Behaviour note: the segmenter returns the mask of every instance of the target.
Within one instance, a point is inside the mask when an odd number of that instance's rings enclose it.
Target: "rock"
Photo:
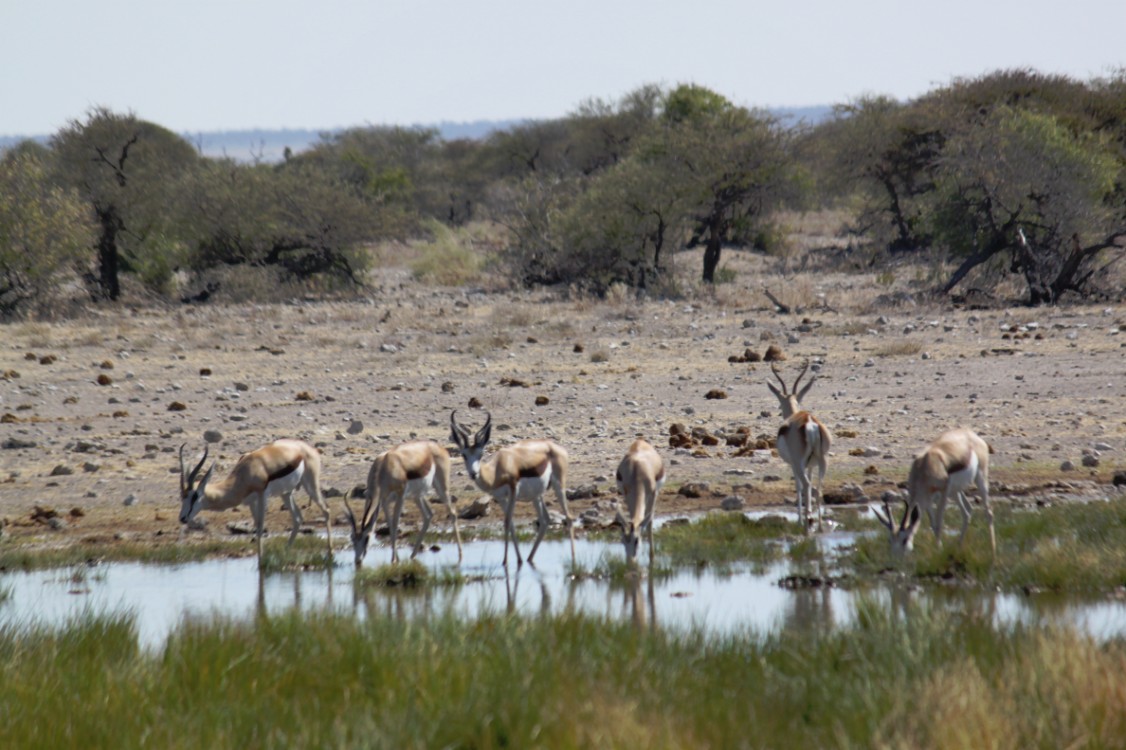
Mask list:
[[[728,398],[728,394],[724,390],[720,389],[711,389],[705,394],[705,398],[711,400],[720,400]]]
[[[384,353],[397,353],[400,349],[394,344],[389,343],[385,343],[380,345],[380,351]]]
[[[137,501],[137,496],[131,493],[125,497],[123,501],[123,505],[127,507],[133,506]]]
[[[566,493],[568,500],[578,500],[601,496],[602,492],[595,484],[588,484],[586,485],[579,485],[568,489]]]
[[[1112,484],[1116,486],[1126,486],[1126,470],[1119,470],[1114,473],[1113,477]]]
[[[1112,450],[1112,446],[1105,442],[1099,442],[1094,445],[1094,449],[1101,452],[1106,451]]]
[[[736,511],[741,510],[746,506],[746,502],[741,496],[733,495],[724,498],[721,502],[721,508],[726,511]]]
[[[59,464],[52,469],[49,476],[65,476],[74,474],[74,470],[71,468],[63,464]]]
[[[786,360],[786,356],[779,346],[771,344],[766,350],[763,356],[763,361],[767,362],[784,361]]]
[[[709,494],[711,489],[709,484],[705,482],[691,482],[685,484],[680,487],[677,494],[688,498],[697,499]]]
[[[1100,461],[1099,457],[1093,454],[1088,454],[1083,456],[1081,461],[1083,466],[1091,468],[1099,466]]]
[[[4,440],[2,444],[3,449],[18,449],[35,448],[38,444],[34,441],[12,437]]]
[[[459,519],[466,520],[474,520],[488,516],[491,508],[490,499],[489,497],[474,499],[468,506],[458,512]]]
[[[1068,472],[1072,471],[1076,468],[1073,462],[1069,460],[1064,460],[1060,465],[1059,470],[1064,472]]]
[[[351,435],[358,435],[364,431],[364,426],[361,420],[352,420],[348,428],[347,429],[347,433]]]
[[[208,429],[203,434],[203,439],[208,443],[219,443],[223,438],[222,433],[218,430],[214,429]]]

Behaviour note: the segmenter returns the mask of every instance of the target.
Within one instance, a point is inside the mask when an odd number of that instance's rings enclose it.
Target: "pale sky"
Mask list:
[[[948,0],[944,2],[817,0],[679,0],[196,0],[0,0],[0,135],[49,135],[95,106],[131,113],[179,132],[265,128],[328,128],[380,124],[418,124],[564,116],[590,97],[613,100],[643,84],[693,83],[711,88],[737,104],[752,107],[807,106],[841,103],[872,92],[908,100],[957,77],[973,77],[1002,68],[1028,67],[1087,80],[1126,66],[1126,0]]]

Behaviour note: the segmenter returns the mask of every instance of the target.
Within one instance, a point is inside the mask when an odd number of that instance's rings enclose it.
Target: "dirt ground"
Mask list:
[[[749,452],[725,443],[741,429],[752,438],[773,436],[780,422],[778,404],[764,383],[773,377],[768,364],[728,361],[776,345],[787,358],[778,364],[789,381],[808,359],[819,372],[804,405],[835,432],[826,485],[829,496],[877,498],[903,480],[912,454],[948,427],[970,425],[991,443],[994,497],[1023,504],[1118,494],[1111,478],[1126,466],[1126,314],[1123,305],[1050,308],[968,309],[947,302],[916,304],[907,285],[862,275],[820,273],[786,276],[752,256],[729,252],[725,265],[736,280],[675,301],[638,301],[623,293],[602,302],[554,291],[510,292],[427,287],[402,268],[382,270],[367,300],[103,309],[61,324],[16,323],[0,326],[0,516],[6,536],[33,536],[46,544],[150,539],[159,544],[178,543],[178,447],[198,458],[208,432],[219,472],[231,467],[238,455],[280,437],[300,437],[318,446],[324,455],[323,483],[340,530],[343,494],[362,484],[375,454],[409,438],[432,438],[448,446],[450,411],[475,430],[485,419],[477,401],[494,416],[493,442],[551,436],[571,453],[570,487],[582,489],[572,511],[612,519],[615,466],[636,435],[651,439],[671,465],[658,512],[672,514],[718,509],[728,496],[740,496],[749,508],[783,508],[794,492],[788,467],[767,451]],[[719,444],[671,449],[668,432],[674,422],[719,437]],[[207,530],[189,536],[228,535],[227,523],[250,521],[246,508],[209,516]],[[452,486],[461,508],[480,496],[455,455]],[[275,533],[288,529],[288,514],[273,500],[266,525]],[[762,291],[764,285],[804,311],[780,315]],[[678,491],[691,483],[704,483],[691,498]],[[308,526],[319,522],[316,509],[305,512]],[[443,510],[436,505],[435,522],[445,527]],[[532,517],[531,505],[521,504],[521,518]],[[482,523],[497,523],[496,507]]]

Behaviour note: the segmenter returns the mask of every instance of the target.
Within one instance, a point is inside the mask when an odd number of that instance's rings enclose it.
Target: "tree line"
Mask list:
[[[517,284],[572,284],[600,293],[614,284],[659,292],[675,252],[702,246],[701,279],[713,283],[725,248],[750,248],[772,253],[786,240],[777,218],[781,209],[843,208],[870,265],[907,253],[948,261],[937,291],[947,293],[970,284],[986,289],[1003,278],[1020,279],[1027,303],[1039,304],[1106,292],[1107,272],[1126,252],[1126,71],[1086,82],[1022,69],[957,80],[906,103],[875,95],[837,106],[832,116],[816,125],[784,123],[765,112],[737,106],[717,92],[698,85],[643,86],[614,101],[591,99],[563,118],[522,123],[480,139],[444,139],[432,128],[362,127],[325,135],[309,149],[272,164],[202,157],[185,138],[135,115],[96,107],[56,132],[45,145],[26,140],[0,154],[0,316],[42,313],[66,295],[111,301],[121,298],[123,277],[158,295],[175,295],[177,278],[200,279],[210,268],[269,268],[281,277],[363,287],[370,242],[426,236],[439,223],[454,227],[485,221],[504,228],[500,260]]]

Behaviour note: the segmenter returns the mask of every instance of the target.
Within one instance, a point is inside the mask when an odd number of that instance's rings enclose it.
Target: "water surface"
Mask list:
[[[747,631],[765,634],[784,628],[831,628],[853,621],[858,592],[829,586],[792,590],[777,585],[780,580],[794,571],[788,561],[760,569],[739,566],[731,570],[693,569],[629,582],[588,579],[576,581],[569,576],[570,548],[566,541],[544,541],[533,566],[503,568],[501,541],[467,542],[461,572],[474,580],[463,585],[430,587],[410,592],[354,587],[351,551],[338,553],[336,570],[258,575],[255,558],[220,559],[173,566],[125,563],[1,575],[0,588],[8,594],[0,603],[0,622],[60,624],[85,612],[131,612],[135,617],[143,645],[157,648],[184,618],[218,615],[249,619],[259,612],[278,613],[294,608],[314,611],[325,607],[366,617],[422,618],[450,613],[470,619],[488,613],[556,614],[573,611],[675,630],[700,629],[715,636]],[[896,609],[913,600],[934,606],[978,612],[998,623],[1049,621],[1074,625],[1102,639],[1126,635],[1126,602],[1111,600],[1088,602],[1064,596],[1034,596],[881,584],[865,590],[865,595]],[[603,556],[621,556],[621,545],[577,540],[578,563],[585,569],[596,569]],[[457,566],[456,548],[450,544],[435,552],[425,552],[419,557],[431,570]],[[375,566],[388,561],[390,552],[383,546],[373,548],[365,564]],[[830,546],[848,542],[847,535],[825,534],[820,543]]]

